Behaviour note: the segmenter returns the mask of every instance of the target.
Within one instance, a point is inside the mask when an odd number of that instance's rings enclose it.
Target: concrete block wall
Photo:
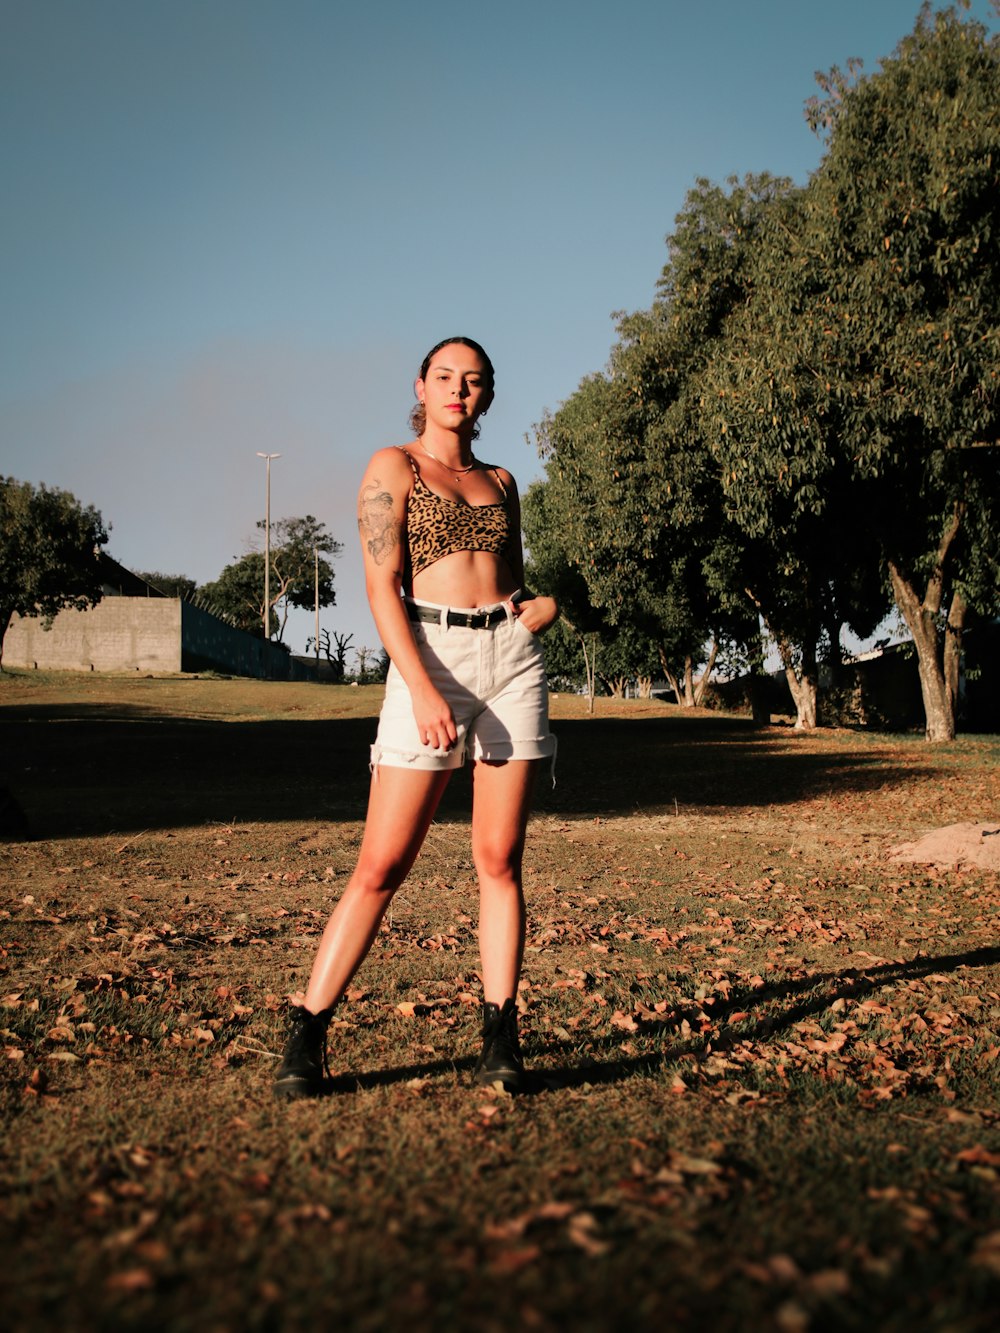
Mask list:
[[[81,671],[190,672],[209,671],[261,679],[290,680],[315,679],[315,671],[280,648],[226,623],[210,613],[178,598],[110,596],[86,611],[64,610],[57,615],[50,630],[45,630],[41,619],[13,617],[3,643],[3,663],[11,667]]]
[[[130,597],[105,597],[98,605],[83,611],[65,609],[56,616],[51,629],[45,631],[41,618],[13,618],[3,642],[3,661],[6,666],[45,669],[152,672],[181,670],[181,603],[179,599]]]

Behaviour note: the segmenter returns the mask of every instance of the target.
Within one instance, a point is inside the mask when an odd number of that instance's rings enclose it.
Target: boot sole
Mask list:
[[[524,1075],[518,1071],[493,1071],[481,1070],[475,1076],[475,1085],[484,1088],[495,1088],[499,1085],[500,1090],[510,1095],[515,1095],[524,1089]]]
[[[288,1079],[275,1082],[272,1087],[273,1096],[280,1100],[294,1100],[320,1097],[323,1092],[323,1085],[314,1082],[301,1079]]]

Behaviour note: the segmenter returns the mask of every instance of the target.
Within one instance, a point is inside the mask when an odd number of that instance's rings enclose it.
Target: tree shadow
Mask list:
[[[827,1009],[838,1000],[865,997],[886,984],[969,967],[986,967],[1000,962],[1000,947],[986,947],[954,955],[928,956],[866,968],[819,974],[773,984],[756,990],[741,988],[711,1010],[722,1026],[711,1042],[712,1053],[721,1053],[740,1042],[765,1040]],[[688,1038],[647,1054],[543,1070],[535,1074],[539,1091],[623,1082],[634,1077],[651,1075],[687,1056],[703,1054],[706,1043],[703,1037]],[[645,1038],[661,1038],[677,1031],[688,1013],[681,1012],[666,1020],[641,1024],[637,1033],[611,1033],[592,1043],[593,1050],[607,1052],[627,1041]],[[739,1028],[726,1025],[728,1017],[777,998],[793,1000],[782,1012],[762,1017],[750,1024],[741,1021]],[[565,1041],[547,1045],[539,1054],[550,1055],[579,1044]]]
[[[544,800],[548,809],[575,814],[632,813],[636,811],[754,807],[790,802],[840,791],[870,792],[922,782],[936,771],[929,762],[901,765],[898,754],[876,738],[852,741],[851,748],[825,752],[796,743],[804,739],[787,729],[758,728],[749,720],[720,717],[665,717],[640,719],[591,719],[562,722],[558,725],[560,749],[557,787]]]
[[[377,729],[375,718],[234,721],[161,715],[143,705],[127,708],[87,705],[7,706],[0,713],[0,780],[23,809],[34,838],[95,835],[217,823],[362,820],[367,802],[369,749]],[[767,807],[823,795],[905,788],[925,781],[937,772],[929,761],[901,763],[898,753],[877,740],[852,742],[850,748],[798,747],[788,731],[760,730],[740,719],[675,717],[569,720],[556,724],[560,747],[555,789],[540,775],[536,809],[564,817]],[[452,780],[439,809],[438,822],[462,822],[468,818],[471,790],[467,771]]]

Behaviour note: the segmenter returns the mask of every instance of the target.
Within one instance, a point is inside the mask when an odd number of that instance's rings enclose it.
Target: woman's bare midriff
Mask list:
[[[418,600],[456,607],[473,608],[504,602],[519,588],[505,560],[491,553],[484,552],[462,551],[446,556],[423,570],[413,579],[412,594]]]

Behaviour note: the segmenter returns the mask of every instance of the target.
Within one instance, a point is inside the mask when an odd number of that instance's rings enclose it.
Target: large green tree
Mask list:
[[[808,353],[835,401],[839,438],[853,470],[852,505],[857,525],[876,531],[894,596],[916,644],[929,740],[953,737],[961,634],[970,606],[988,615],[1000,610],[1000,230],[1000,39],[952,8],[936,13],[925,5],[914,30],[875,74],[857,80],[833,70],[811,112],[813,122],[829,134],[828,150],[808,192],[823,296],[808,327]]]
[[[323,523],[310,514],[302,517],[280,519],[270,524],[269,633],[282,643],[290,608],[311,609],[317,601],[322,608],[335,604],[332,561],[343,545],[334,539]],[[256,634],[263,633],[265,590],[265,557],[262,551],[251,551],[226,566],[217,579],[203,586],[197,595],[240,628]]]
[[[102,599],[100,548],[108,541],[108,532],[97,508],[82,505],[69,491],[17,481],[11,477],[0,478],[0,665],[2,661],[2,643],[12,616],[43,617],[47,626],[62,608],[85,609]]]
[[[1000,161],[1000,46],[953,9],[936,14],[925,7],[913,32],[872,77],[833,71],[810,109],[811,121],[830,138],[821,164],[808,186],[771,209],[752,258],[757,272],[730,323],[727,344],[707,375],[708,438],[719,464],[727,509],[751,540],[765,542],[780,559],[762,575],[792,577],[807,594],[791,603],[797,614],[775,633],[787,661],[797,640],[804,679],[816,673],[809,649],[822,631],[831,642],[838,619],[865,635],[890,589],[915,641],[929,739],[953,737],[962,628],[970,607],[995,614],[998,597],[998,313],[1000,309],[1000,231],[996,224]],[[761,614],[772,624],[764,595]]]
[[[829,136],[821,166],[804,189],[764,175],[722,188],[700,181],[679,215],[653,308],[622,319],[608,372],[586,382],[540,430],[550,496],[567,559],[583,574],[592,603],[619,624],[660,616],[664,642],[680,624],[715,632],[726,616],[753,656],[747,610],[760,614],[781,654],[803,726],[815,725],[820,662],[838,668],[842,628],[868,635],[894,599],[915,638],[930,739],[952,736],[962,629],[971,610],[988,616],[1000,610],[1000,468],[998,462],[1000,231],[996,224],[1000,179],[1000,44],[953,8],[937,13],[925,6],[913,32],[874,76],[831,73],[809,115]]]
[[[693,669],[704,661],[703,683],[721,645],[731,658],[738,647],[747,665],[760,663],[759,612],[786,641],[797,641],[807,595],[798,571],[811,567],[807,549],[779,562],[771,533],[752,531],[725,502],[723,462],[711,447],[717,427],[707,377],[713,362],[725,356],[731,323],[745,305],[757,274],[760,241],[793,188],[786,182],[762,175],[725,190],[703,181],[691,192],[668,243],[669,253],[652,309],[621,318],[608,373],[586,379],[572,397],[538,429],[546,465],[546,502],[564,557],[584,578],[590,600],[613,623],[647,634],[658,647],[664,673],[684,703],[698,701]]]
[[[889,609],[872,530],[857,527],[850,499],[854,474],[844,457],[829,389],[801,354],[802,328],[816,299],[818,276],[807,233],[804,191],[790,188],[774,194],[755,210],[752,229],[742,223],[744,188],[736,186],[727,199],[733,218],[733,246],[744,250],[740,300],[734,303],[699,382],[698,430],[713,461],[719,511],[725,521],[708,564],[727,596],[745,596],[759,613],[781,658],[802,727],[814,727],[818,720],[820,663],[835,674],[840,666],[842,629],[846,625],[862,638],[871,632]]]
[[[642,641],[652,646],[665,674],[674,681],[690,674],[694,663],[703,661],[706,642],[711,638],[710,614],[702,585],[685,577],[685,571],[698,558],[692,533],[660,523],[659,499],[670,484],[660,459],[649,453],[645,418],[650,406],[633,395],[623,376],[612,374],[590,376],[557,412],[547,417],[538,428],[539,445],[546,462],[546,477],[527,496],[525,531],[533,562],[542,561],[547,574],[541,585],[554,591],[584,646],[595,633],[606,647],[630,644],[629,656],[635,656]],[[635,673],[649,674],[636,657]]]
[[[761,275],[759,254],[795,192],[790,182],[764,174],[722,188],[703,180],[690,192],[668,240],[668,260],[661,275],[653,308],[621,319],[611,365],[615,379],[633,404],[641,446],[641,463],[630,465],[625,484],[641,500],[632,537],[649,570],[655,570],[675,628],[684,622],[701,627],[702,636],[753,671],[759,669],[761,650],[758,615],[762,615],[781,642],[799,644],[806,592],[794,569],[809,564],[800,551],[779,564],[774,539],[745,525],[725,497],[726,464],[716,453],[717,425],[713,419],[712,368],[728,357],[734,321],[740,318]],[[691,699],[691,658],[684,657],[685,697]],[[810,722],[814,717],[800,709],[800,719]]]

